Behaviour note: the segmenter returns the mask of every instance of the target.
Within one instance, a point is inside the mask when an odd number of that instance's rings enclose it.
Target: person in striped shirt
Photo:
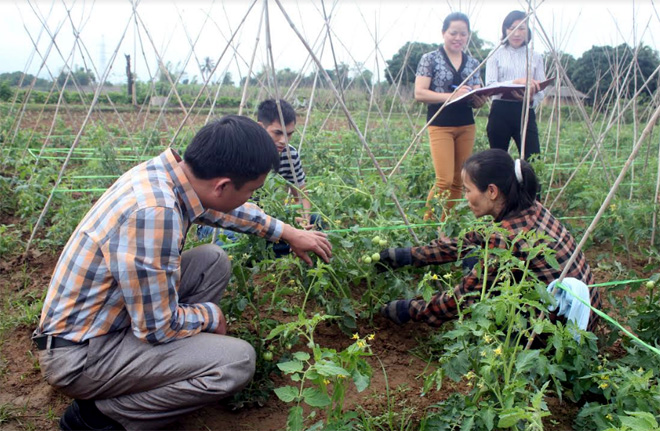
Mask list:
[[[500,96],[494,96],[488,120],[487,131],[490,147],[502,149],[508,151],[511,138],[515,140],[520,156],[526,160],[532,156],[540,153],[540,147],[535,113],[534,108],[540,105],[545,93],[539,88],[539,83],[545,80],[545,67],[541,54],[532,51],[529,45],[532,35],[528,27],[527,15],[522,11],[513,11],[505,17],[502,26],[502,38],[504,45],[489,58],[486,64],[486,86],[497,84],[526,84],[529,78],[529,104],[527,125],[524,142],[524,149],[521,135],[523,128],[522,119],[524,91],[514,91],[511,99],[505,99]]]
[[[135,430],[162,429],[182,415],[235,393],[247,384],[255,371],[255,351],[247,342],[228,336],[226,319],[218,304],[231,275],[231,265],[225,251],[210,243],[183,252],[188,230],[192,224],[204,224],[261,236],[273,241],[285,240],[296,255],[311,265],[310,251],[327,262],[331,257],[331,246],[324,233],[297,229],[269,216],[254,204],[246,202],[255,190],[262,186],[269,171],[279,169],[279,156],[268,133],[253,120],[238,116],[226,116],[201,128],[186,149],[182,159],[172,148],[126,172],[109,188],[84,217],[65,246],[54,271],[45,299],[39,324],[33,337],[44,378],[49,384],[75,400],[59,420],[61,429],[122,429]]]
[[[297,224],[306,229],[322,226],[320,215],[311,213],[311,204],[305,196],[306,190],[306,176],[302,166],[299,153],[289,142],[295,130],[296,122],[296,113],[293,107],[285,100],[280,100],[280,105],[282,116],[286,126],[282,127],[280,123],[280,118],[277,103],[274,99],[269,99],[260,103],[257,110],[257,121],[269,134],[279,154],[280,164],[277,172],[289,185],[289,192],[294,198],[296,203],[301,207],[300,216],[295,218]],[[291,253],[289,245],[282,242],[273,244],[274,257],[280,257]],[[203,239],[213,234],[213,228],[209,226],[200,226],[197,231],[198,239]],[[239,235],[230,230],[224,230],[220,232],[226,237],[227,241],[233,242],[239,240]],[[216,243],[221,246],[224,241],[217,239]]]
[[[311,204],[305,197],[305,183],[306,177],[303,169],[298,151],[289,143],[295,130],[296,122],[296,114],[294,108],[285,100],[279,99],[282,116],[285,126],[281,126],[280,113],[276,99],[269,99],[260,103],[258,107],[257,118],[258,123],[264,127],[272,139],[280,155],[280,166],[278,173],[289,183],[289,191],[302,208],[301,215],[295,220],[303,227],[310,228],[314,225],[311,212]]]
[[[570,233],[536,198],[538,182],[532,167],[522,159],[514,161],[508,153],[499,149],[490,149],[473,155],[466,160],[462,172],[465,196],[471,210],[477,218],[489,215],[509,233],[497,234],[485,239],[479,232],[469,232],[462,238],[442,237],[425,246],[406,248],[392,248],[381,251],[380,263],[388,268],[397,268],[408,265],[419,267],[434,264],[441,264],[461,260],[486,247],[490,249],[511,249],[517,258],[528,263],[530,271],[534,273],[539,281],[549,284],[560,277],[563,269],[577,248],[577,243]],[[410,321],[423,322],[436,327],[458,317],[458,307],[468,307],[476,298],[472,296],[464,297],[471,293],[480,292],[484,284],[488,290],[495,284],[498,273],[497,264],[489,264],[485,283],[482,265],[473,265],[453,292],[438,292],[428,302],[416,299],[391,301],[382,307],[381,313],[395,323],[402,324]],[[553,251],[558,267],[542,253],[530,258],[526,250],[530,247],[518,234],[533,231],[544,234],[541,240]],[[593,275],[584,255],[581,251],[565,276],[577,279],[588,285],[594,284]],[[591,305],[596,308],[602,308],[598,288],[591,286],[589,290]],[[598,316],[591,312],[589,316],[588,329],[594,331]]]

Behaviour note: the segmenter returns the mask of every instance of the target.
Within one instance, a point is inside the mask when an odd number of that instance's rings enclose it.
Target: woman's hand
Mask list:
[[[468,93],[473,90],[471,86],[462,85],[456,89],[451,92],[447,93],[443,93],[446,95],[446,101],[450,101],[458,98]]]
[[[472,107],[475,108],[479,108],[483,106],[486,102],[488,100],[488,96],[473,95],[475,96],[472,96]]]
[[[538,92],[541,91],[540,86],[540,81],[530,79],[529,90],[530,94],[533,95]],[[513,81],[511,82],[514,84],[526,85],[527,81],[525,78],[520,78]],[[519,100],[522,100],[522,96],[521,96]],[[518,92],[520,92],[519,89]],[[521,92],[524,93],[524,91]]]

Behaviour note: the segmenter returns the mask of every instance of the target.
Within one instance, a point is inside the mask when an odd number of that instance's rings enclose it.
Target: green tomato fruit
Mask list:
[[[293,346],[291,343],[286,343],[285,347],[286,349],[287,350],[291,350]]]
[[[373,253],[371,256],[371,261],[372,259],[373,263],[379,262],[380,258],[380,254],[378,253]]]
[[[382,247],[388,246],[387,245],[388,243],[386,239],[381,239],[379,242],[379,246]]]
[[[273,353],[270,351],[265,351],[263,354],[263,359],[267,361],[272,361],[273,359]]]
[[[367,264],[371,264],[372,262],[372,258],[369,256],[364,256],[362,260],[363,262],[363,263]]]
[[[655,282],[651,280],[650,280],[646,282],[646,287],[648,290],[652,290],[655,286]]]
[[[379,244],[381,241],[382,240],[380,236],[374,236],[371,241],[372,241],[373,244]]]

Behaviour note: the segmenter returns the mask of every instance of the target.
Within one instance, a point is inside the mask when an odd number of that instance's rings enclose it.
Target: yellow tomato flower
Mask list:
[[[326,386],[327,385],[331,383],[330,382],[328,379],[324,379],[323,382]]]
[[[498,347],[494,350],[495,355],[499,356],[500,355],[502,354],[502,347],[500,346]]]
[[[432,274],[430,278],[432,280],[438,280],[439,278],[437,274]]]
[[[359,335],[358,333],[354,333],[352,337],[352,339],[357,340],[359,339]]]
[[[484,349],[482,352],[481,350],[481,356],[484,357],[488,354],[487,353]]]
[[[366,347],[366,342],[362,340],[358,340],[356,343],[359,348],[363,348]]]
[[[602,383],[598,386],[600,387],[598,388],[605,389],[610,386],[609,385],[608,383],[607,383]]]
[[[371,334],[367,336],[367,338],[369,341],[373,341],[375,338],[375,334]]]

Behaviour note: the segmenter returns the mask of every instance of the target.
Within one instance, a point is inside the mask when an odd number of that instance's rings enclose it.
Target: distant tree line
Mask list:
[[[637,51],[637,58],[636,67],[632,68],[635,50],[626,43],[615,47],[609,46],[593,46],[590,50],[586,51],[577,59],[567,53],[560,53],[561,63],[568,77],[576,89],[587,95],[594,101],[604,97],[613,84],[618,80],[620,84],[627,83],[626,87],[619,89],[624,97],[632,95],[640,88],[658,66],[660,62],[658,52],[647,46],[641,46]],[[388,83],[399,82],[410,86],[414,84],[416,68],[423,54],[438,49],[440,45],[417,42],[406,42],[387,63],[385,74]],[[484,43],[474,32],[470,47],[471,54],[477,59],[481,61],[493,50]],[[657,77],[649,82],[645,94],[653,94],[659,85]],[[553,76],[555,71],[551,70],[552,58],[546,53],[546,60],[547,76]],[[485,66],[481,71],[483,79],[485,75]]]
[[[623,97],[628,97],[641,87],[660,63],[658,52],[647,46],[641,46],[636,50],[625,43],[618,46],[594,46],[577,58],[565,53],[559,53],[559,57],[566,74],[576,89],[589,96],[591,101],[598,101],[612,95],[612,85],[619,83],[614,90]],[[137,98],[131,98],[130,90],[126,92],[127,100],[141,103],[148,94],[167,96],[171,94],[171,83],[176,84],[178,92],[184,104],[193,99],[201,85],[196,74],[191,78],[181,70],[180,64],[168,62],[159,66],[158,75],[152,83],[136,81]],[[410,88],[414,84],[416,68],[423,54],[438,49],[440,45],[417,42],[407,42],[388,60],[384,75],[387,84],[401,84]],[[343,89],[364,90],[374,85],[372,72],[359,64],[352,67],[342,62],[326,71],[335,87]],[[280,69],[274,75],[264,68],[249,78],[249,85],[254,88],[261,85],[272,86],[275,78],[280,88],[288,88],[294,85],[301,88],[311,88],[317,72],[313,71],[303,75],[289,68]],[[48,91],[52,86],[52,81],[17,72],[0,74],[0,100],[10,100],[15,87],[26,88],[32,86],[38,90]],[[62,70],[56,78],[59,88],[74,90],[74,82],[79,86],[88,86],[97,83],[95,75],[87,68],[75,66],[71,71]],[[487,57],[494,47],[483,40],[474,31],[469,44],[470,54],[481,61]],[[206,81],[216,70],[216,65],[210,57],[205,57],[199,65],[202,81]],[[226,72],[217,80],[211,81],[211,85],[236,88],[231,73]],[[547,76],[556,75],[553,59],[546,53]],[[650,81],[644,93],[653,94],[658,86],[658,78]],[[323,76],[318,76],[317,87],[322,89],[330,87]],[[238,83],[239,88],[244,86],[247,77],[241,77]],[[233,95],[230,105],[238,103],[239,97]],[[485,79],[485,66],[480,72]]]

